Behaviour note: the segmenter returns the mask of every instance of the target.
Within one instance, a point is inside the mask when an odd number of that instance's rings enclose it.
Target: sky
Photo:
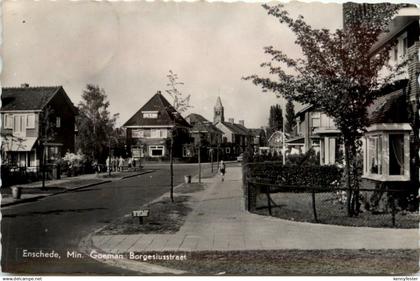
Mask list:
[[[118,125],[122,125],[159,90],[163,92],[167,89],[167,75],[170,70],[177,73],[184,85],[178,88],[186,95],[191,95],[191,109],[186,114],[195,112],[213,121],[213,108],[219,95],[225,108],[225,118],[234,118],[236,122],[243,119],[247,128],[257,128],[268,125],[269,106],[278,103],[283,104],[285,100],[277,98],[273,93],[263,93],[260,88],[240,78],[248,75],[266,73],[259,65],[270,58],[263,53],[263,47],[272,45],[293,57],[300,57],[300,48],[294,44],[294,35],[256,3],[157,2],[29,1],[4,1],[3,6],[3,32],[1,53],[3,60],[1,79],[2,87],[19,86],[23,83],[28,83],[32,86],[45,86],[62,85],[75,105],[80,102],[82,91],[88,83],[95,84],[104,89],[110,102],[111,114],[120,113]],[[338,29],[342,24],[342,8],[340,4],[329,4],[292,2],[285,5],[293,17],[302,14],[308,23],[317,28]]]

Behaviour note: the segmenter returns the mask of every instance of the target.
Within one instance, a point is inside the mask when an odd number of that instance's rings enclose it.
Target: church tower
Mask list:
[[[216,104],[214,108],[214,119],[213,123],[215,124],[219,122],[224,122],[224,108],[221,102],[220,96],[219,98],[218,96]]]

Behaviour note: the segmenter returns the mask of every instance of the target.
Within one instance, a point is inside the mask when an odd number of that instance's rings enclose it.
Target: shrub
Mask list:
[[[323,166],[317,165],[294,165],[288,164],[284,165],[278,162],[267,162],[263,163],[251,163],[245,167],[244,175],[248,178],[255,178],[257,181],[275,184],[284,191],[302,191],[308,188],[315,188],[321,190],[331,190],[340,186],[340,180],[342,176],[342,169],[334,165],[327,165]]]

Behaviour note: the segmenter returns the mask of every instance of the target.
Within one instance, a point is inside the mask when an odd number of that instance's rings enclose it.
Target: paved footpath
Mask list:
[[[132,251],[201,251],[205,250],[218,251],[263,249],[267,250],[280,249],[418,249],[419,233],[417,229],[394,229],[338,226],[297,222],[253,214],[245,211],[242,190],[241,167],[233,167],[228,169],[225,181],[221,182],[219,177],[207,179],[208,187],[204,191],[193,193],[191,204],[193,210],[186,219],[185,223],[177,233],[171,234],[104,235],[96,235],[92,237],[93,246],[101,251],[111,253],[120,253]]]

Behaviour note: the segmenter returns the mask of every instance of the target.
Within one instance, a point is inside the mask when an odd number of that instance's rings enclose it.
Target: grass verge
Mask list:
[[[419,261],[419,251],[415,250],[346,250],[337,249],[333,250],[279,250],[265,251],[261,250],[251,251],[207,252],[195,252],[187,253],[187,261],[153,261],[152,263],[189,272],[189,274],[198,275],[319,275],[412,275],[419,271],[418,259]],[[169,254],[175,254],[173,251]],[[163,255],[166,253],[158,253]]]
[[[361,226],[374,227],[393,227],[391,213],[386,213],[374,214],[370,212],[365,212],[361,213],[356,217],[348,217],[346,210],[346,205],[337,203],[335,199],[336,195],[332,193],[316,193],[316,205],[318,220],[319,223],[363,227]],[[285,192],[272,194],[271,196],[277,206],[273,208],[273,216],[289,220],[307,222],[315,222],[312,205],[312,198],[310,193],[290,193]],[[418,228],[420,215],[413,213],[405,213],[398,212],[395,219],[396,223],[395,227],[400,228]],[[257,197],[257,206],[267,206],[267,198],[262,194]],[[254,212],[261,215],[268,215],[268,208],[258,209]]]
[[[161,200],[153,203],[145,207],[144,209],[150,209],[149,217],[144,217],[144,224],[139,224],[139,217],[133,217],[129,214],[112,222],[107,226],[101,230],[98,234],[105,235],[130,234],[144,233],[147,234],[168,234],[177,232],[184,223],[187,215],[192,209],[186,205],[190,196],[175,196],[173,204],[169,197],[165,197]]]

